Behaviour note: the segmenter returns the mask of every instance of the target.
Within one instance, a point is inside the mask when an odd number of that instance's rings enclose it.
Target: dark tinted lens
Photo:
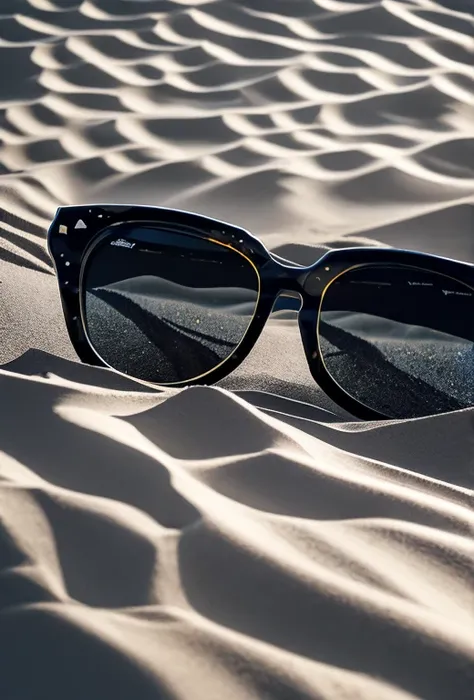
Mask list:
[[[259,295],[259,278],[255,268],[245,256],[226,246],[192,235],[132,225],[115,229],[96,246],[87,258],[82,278],[82,301],[87,332],[93,348],[111,368],[146,381],[164,384],[192,381],[212,371],[233,353],[244,337],[254,314]]]
[[[330,375],[350,396],[374,410],[394,418],[413,417],[459,409],[474,404],[474,296],[470,287],[442,275],[402,266],[369,266],[351,270],[338,277],[328,288],[323,296],[319,329],[319,340],[321,356]]]

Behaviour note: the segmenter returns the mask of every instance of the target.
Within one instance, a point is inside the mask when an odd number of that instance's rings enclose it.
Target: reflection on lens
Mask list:
[[[414,417],[460,409],[474,404],[474,294],[471,288],[446,276],[405,266],[373,265],[355,268],[339,276],[326,290],[322,300],[318,336],[321,357],[329,374],[346,393],[371,409],[393,418]]]
[[[171,384],[196,380],[216,368],[234,352],[244,337],[254,315],[259,295],[259,276],[253,264],[242,254],[226,246],[197,236],[136,225],[111,229],[110,235],[101,240],[88,256],[82,276],[82,302],[87,334],[94,349],[106,364],[119,371],[142,380],[160,384]]]

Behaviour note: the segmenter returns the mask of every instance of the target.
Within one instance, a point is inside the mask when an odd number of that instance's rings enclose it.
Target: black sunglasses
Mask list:
[[[474,265],[426,254],[387,248],[351,248],[331,250],[309,267],[298,266],[271,254],[257,238],[241,228],[194,213],[150,206],[97,204],[60,207],[48,231],[48,246],[56,270],[66,323],[75,351],[84,363],[108,367],[146,383],[179,387],[191,384],[213,384],[231,372],[244,360],[256,342],[271,312],[291,308],[298,312],[299,327],[311,375],[329,397],[346,410],[362,419],[407,418],[461,409],[474,404]]]

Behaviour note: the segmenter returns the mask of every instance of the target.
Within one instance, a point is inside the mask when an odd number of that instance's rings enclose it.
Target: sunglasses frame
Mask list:
[[[110,367],[95,351],[87,335],[82,299],[82,274],[89,256],[100,241],[117,227],[134,223],[154,227],[166,227],[175,232],[197,236],[231,248],[248,259],[257,271],[260,282],[260,291],[254,315],[242,340],[229,357],[214,369],[193,380],[165,385],[136,380],[148,386],[164,386],[183,387],[192,384],[214,384],[237,368],[254,347],[271,313],[277,299],[283,292],[298,295],[301,300],[298,321],[305,354],[311,374],[316,382],[329,398],[349,413],[363,420],[386,419],[387,416],[368,407],[347,393],[330,375],[321,356],[318,331],[321,305],[327,288],[337,277],[353,268],[384,264],[408,266],[422,271],[438,273],[474,288],[474,265],[429,254],[391,248],[367,247],[340,248],[329,251],[313,264],[306,267],[281,262],[268,251],[262,242],[246,230],[231,224],[188,211],[142,205],[90,204],[65,206],[58,208],[48,231],[47,244],[57,276],[64,316],[69,336],[76,353],[82,362],[93,366]],[[120,231],[120,237],[126,239],[126,232]]]

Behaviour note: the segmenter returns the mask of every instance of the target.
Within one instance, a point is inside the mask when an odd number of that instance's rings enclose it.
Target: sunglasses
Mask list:
[[[108,367],[148,384],[179,386],[216,383],[238,367],[255,344],[272,312],[297,310],[302,342],[311,374],[323,391],[345,410],[362,419],[410,418],[465,408],[474,404],[474,265],[426,254],[389,248],[363,247],[331,250],[309,267],[298,266],[270,253],[258,239],[239,227],[194,213],[150,206],[96,204],[60,207],[48,231],[48,247],[55,266],[67,328],[76,353],[84,363]]]

